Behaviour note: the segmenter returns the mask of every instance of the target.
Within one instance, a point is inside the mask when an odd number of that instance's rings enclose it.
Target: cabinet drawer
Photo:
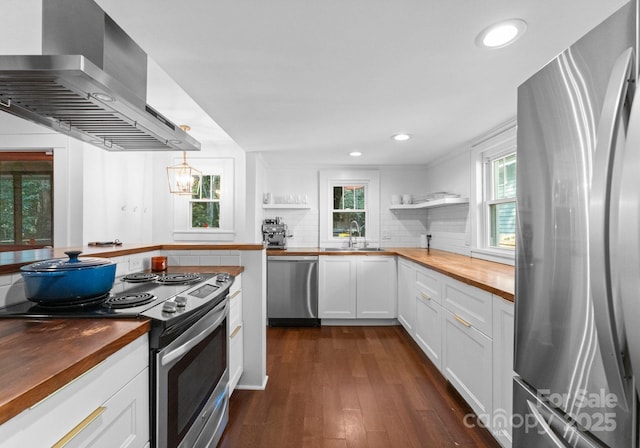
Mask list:
[[[477,329],[486,335],[492,335],[492,294],[448,277],[443,280],[443,304],[445,308]]]
[[[416,295],[424,300],[433,300],[440,304],[441,304],[442,279],[442,275],[432,270],[420,266],[416,270]]]
[[[149,372],[146,368],[117,393],[106,402],[98,410],[102,412],[93,420],[85,419],[87,425],[83,428],[64,446],[70,448],[110,448],[114,447],[131,448],[143,448],[149,440],[149,406],[146,392],[149,387]]]

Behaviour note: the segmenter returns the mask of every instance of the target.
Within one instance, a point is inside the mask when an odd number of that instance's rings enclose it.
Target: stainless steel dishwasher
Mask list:
[[[269,326],[316,326],[320,324],[318,317],[318,256],[267,256],[267,315]]]

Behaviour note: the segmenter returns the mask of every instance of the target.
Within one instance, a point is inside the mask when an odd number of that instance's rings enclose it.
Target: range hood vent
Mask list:
[[[0,56],[0,110],[10,113],[108,150],[174,150],[178,151],[199,150],[201,144],[146,103],[147,73],[147,55],[93,2],[70,0],[42,0],[43,54],[23,56],[7,55]]]

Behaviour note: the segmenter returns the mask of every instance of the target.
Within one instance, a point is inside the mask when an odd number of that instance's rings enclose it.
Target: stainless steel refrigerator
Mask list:
[[[603,447],[622,448],[638,446],[637,394],[633,371],[640,372],[640,237],[640,97],[634,99],[636,84],[636,5],[632,1],[566,50],[518,88],[517,184],[516,321],[514,370],[513,447]]]

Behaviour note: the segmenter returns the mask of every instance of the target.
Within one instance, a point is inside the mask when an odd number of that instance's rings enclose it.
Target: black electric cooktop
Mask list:
[[[48,306],[28,301],[25,296],[26,301],[0,309],[0,317],[65,317],[122,317],[143,316],[158,320],[166,320],[176,313],[166,312],[162,308],[164,301],[174,301],[179,295],[190,301],[188,308],[194,308],[215,301],[223,300],[234,278],[227,273],[197,273],[157,274],[140,272],[127,275],[115,281],[111,290],[105,295],[90,298],[81,302],[76,301]]]

